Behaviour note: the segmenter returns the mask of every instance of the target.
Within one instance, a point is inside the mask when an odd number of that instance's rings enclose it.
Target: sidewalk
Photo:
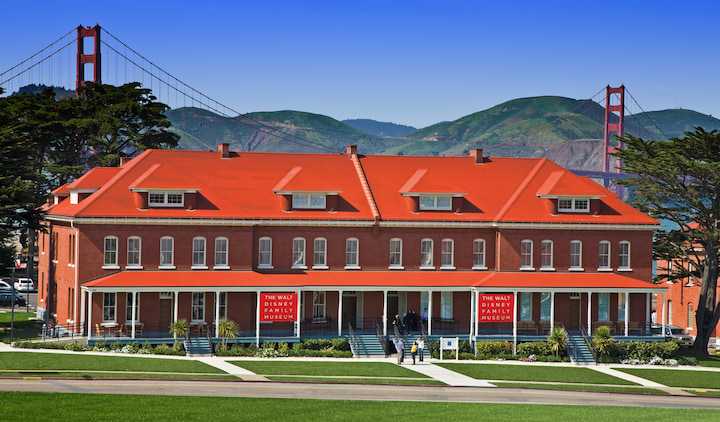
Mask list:
[[[414,365],[411,363],[406,363],[402,365],[403,367],[428,376],[436,380],[441,381],[450,386],[477,387],[496,387],[487,381],[475,379],[467,376],[444,368],[440,366],[431,364],[429,361],[425,360]]]

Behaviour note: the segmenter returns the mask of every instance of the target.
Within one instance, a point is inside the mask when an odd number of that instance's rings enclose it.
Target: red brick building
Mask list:
[[[167,325],[181,317],[214,333],[216,321],[227,318],[241,325],[241,336],[258,339],[283,336],[340,335],[351,325],[357,330],[390,330],[393,317],[412,310],[421,315],[427,312],[427,328],[431,335],[452,334],[472,338],[489,334],[544,334],[552,325],[563,324],[568,330],[591,329],[601,322],[615,328],[618,335],[642,333],[650,319],[650,296],[666,287],[652,284],[652,236],[659,223],[629,206],[592,180],[579,177],[546,159],[488,158],[479,149],[464,157],[366,156],[353,147],[339,155],[233,152],[223,143],[217,151],[149,150],[115,168],[97,168],[54,192],[55,202],[47,206],[47,233],[40,235],[39,312],[49,312],[55,322],[89,336],[126,327],[121,336],[167,335]],[[261,322],[261,300],[267,292],[298,294],[297,317],[289,322]],[[514,322],[478,322],[477,310],[480,294],[512,295]]]

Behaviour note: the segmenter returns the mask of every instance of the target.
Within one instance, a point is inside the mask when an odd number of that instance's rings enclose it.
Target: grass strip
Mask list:
[[[662,369],[644,368],[612,368],[620,371],[647,379],[661,384],[673,387],[720,389],[720,372],[696,370]]]
[[[368,384],[389,384],[412,385],[434,385],[438,386],[447,384],[440,381],[429,379],[403,378],[379,378],[373,377],[369,378],[363,377],[348,378],[338,377],[328,378],[324,377],[304,376],[266,376],[267,379],[274,381],[318,382],[323,383],[345,383]]]
[[[159,373],[116,371],[55,371],[39,370],[37,371],[0,371],[0,377],[7,378],[39,378],[43,379],[52,378],[78,378],[91,379],[114,378],[147,379],[168,379],[191,380],[213,380],[217,379],[234,380],[239,380],[237,376],[229,374],[193,373]]]
[[[688,390],[684,389],[683,391],[696,395],[701,396],[716,397],[720,397],[720,391],[716,390]]]
[[[653,394],[666,395],[670,394],[664,391],[650,388],[640,387],[621,387],[605,385],[590,385],[574,384],[570,385],[566,384],[545,384],[525,383],[503,382],[493,382],[497,387],[508,388],[529,388],[534,389],[557,390],[586,391],[618,392],[625,393]]]
[[[156,421],[160,418],[167,420],[200,421],[227,419],[242,421],[279,420],[286,422],[316,420],[349,421],[370,420],[422,420],[431,415],[454,421],[492,421],[527,420],[538,421],[579,420],[624,420],[656,422],[660,420],[713,420],[717,415],[717,410],[693,409],[553,405],[415,402],[396,401],[392,402],[324,400],[236,398],[215,397],[111,395],[23,392],[0,392],[0,402],[13,404],[3,408],[3,419],[16,422],[29,421],[87,420],[102,421],[130,420],[137,421]]]
[[[397,377],[420,378],[430,378],[425,375],[391,363],[379,362],[331,362],[325,361],[321,362],[285,361],[230,361],[228,362],[255,373],[265,375],[297,375],[326,376],[382,377],[387,378]]]
[[[476,379],[495,380],[522,381],[556,382],[563,383],[606,384],[621,385],[638,385],[629,381],[586,368],[542,366],[522,365],[511,365],[476,363],[434,363],[445,368],[471,377]]]
[[[134,357],[90,355],[76,354],[43,353],[27,352],[6,352],[0,354],[0,369],[11,370],[46,370],[69,371],[79,370],[96,371],[111,370],[137,372],[216,373],[226,373],[219,369],[201,362],[192,360]]]

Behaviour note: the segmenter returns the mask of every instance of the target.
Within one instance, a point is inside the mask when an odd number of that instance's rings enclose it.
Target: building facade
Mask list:
[[[475,338],[495,334],[541,335],[560,323],[568,330],[591,330],[599,324],[611,326],[616,335],[644,334],[650,320],[652,294],[662,293],[666,286],[652,284],[652,236],[659,223],[619,200],[612,192],[545,159],[489,158],[478,149],[463,157],[372,156],[359,154],[353,145],[343,155],[234,152],[222,143],[216,151],[149,150],[115,168],[97,168],[53,192],[54,200],[46,206],[46,231],[39,240],[39,313],[48,313],[55,323],[91,337],[111,333],[132,338],[167,334],[170,323],[185,318],[198,330],[217,335],[217,322],[225,318],[239,323],[241,337],[260,339],[281,337],[338,336],[349,329],[389,333],[393,318],[411,311],[420,316],[429,335],[452,334]],[[512,298],[512,318],[480,320],[489,294]],[[267,315],[270,295],[283,295],[287,307],[276,321]]]

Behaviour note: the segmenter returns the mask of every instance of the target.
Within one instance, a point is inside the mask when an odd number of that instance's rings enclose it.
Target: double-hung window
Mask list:
[[[578,240],[574,240],[576,241],[571,241],[570,246],[570,270],[582,270],[582,242]]]
[[[533,269],[533,242],[530,240],[524,240],[521,242],[520,255],[521,264],[520,267],[522,269]]]
[[[610,241],[601,241],[599,244],[598,270],[611,270],[610,251]]]
[[[118,238],[114,236],[108,236],[104,238],[104,263],[103,268],[111,268],[109,269],[117,268],[118,264]]]
[[[347,238],[346,241],[346,260],[345,269],[355,269],[360,268],[359,263],[359,240],[356,238]]]
[[[297,237],[293,239],[292,262],[292,268],[301,269],[306,269],[305,260],[305,247],[306,243],[304,238]]]
[[[134,236],[127,239],[127,267],[141,267],[141,238]]]
[[[402,260],[402,239],[390,239],[389,266],[390,268],[403,269]]]
[[[520,292],[520,321],[532,321],[532,292]]]
[[[454,269],[454,241],[451,239],[443,239],[441,245],[441,268],[450,269]]]
[[[206,239],[203,237],[194,237],[192,244],[192,268],[201,269],[207,269],[206,262]]]
[[[630,270],[631,266],[630,265],[630,242],[626,241],[619,242],[618,267],[619,270]]]
[[[200,322],[205,320],[205,306],[204,308],[205,300],[205,292],[192,292],[192,300],[191,317],[192,321],[196,322]]]
[[[487,269],[486,264],[485,253],[485,249],[486,243],[484,239],[475,239],[473,242],[473,269]]]
[[[140,317],[139,313],[140,309],[140,297],[138,293],[131,292],[127,292],[126,297],[126,314],[125,318],[127,323],[132,323],[133,321],[137,322]],[[135,317],[133,320],[133,297],[136,297]]]
[[[104,292],[103,295],[103,323],[116,322],[116,293],[112,292]]]
[[[228,239],[225,237],[217,237],[215,240],[215,259],[214,268],[229,268],[228,263]]]
[[[327,269],[327,240],[324,238],[314,238],[313,259],[313,269]]]
[[[423,239],[421,242],[421,257],[420,268],[433,268],[433,239]]]
[[[324,291],[313,291],[313,319],[326,319],[326,296]]]
[[[174,241],[173,237],[165,236],[160,239],[160,268],[174,268]]]
[[[543,240],[541,243],[541,270],[553,270],[553,242],[549,240]]]
[[[262,237],[259,239],[258,250],[258,268],[272,268],[272,238],[268,237]]]

